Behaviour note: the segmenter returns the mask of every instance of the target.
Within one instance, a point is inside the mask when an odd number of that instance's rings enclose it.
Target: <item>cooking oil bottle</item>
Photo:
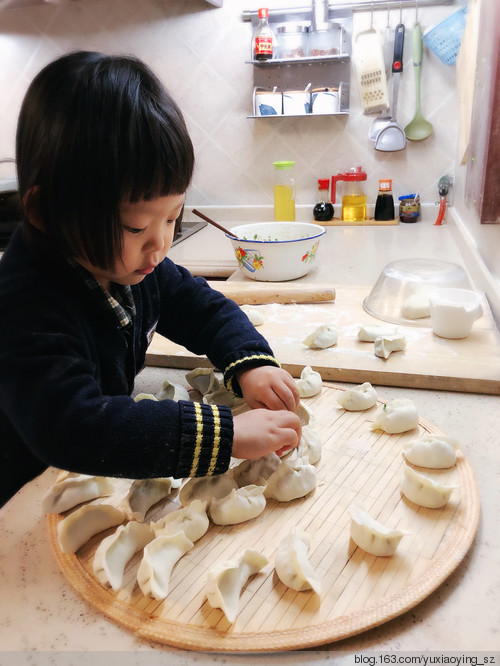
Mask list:
[[[363,171],[362,167],[354,167],[347,172],[338,174],[332,177],[332,203],[335,203],[336,197],[336,183],[339,181],[344,181],[342,200],[342,220],[349,222],[361,222],[366,220],[366,195],[362,184],[367,178],[367,174]]]
[[[275,170],[274,199],[274,221],[295,221],[295,183],[293,175],[293,171],[294,161],[277,161],[273,163]]]

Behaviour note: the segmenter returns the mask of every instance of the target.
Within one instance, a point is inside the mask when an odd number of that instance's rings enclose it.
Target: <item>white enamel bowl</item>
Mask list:
[[[242,225],[233,227],[229,230],[238,238],[232,238],[226,234],[232,245],[240,269],[245,276],[258,281],[286,281],[299,278],[307,274],[315,265],[317,252],[321,236],[326,233],[325,228],[312,223],[290,222],[264,222]]]

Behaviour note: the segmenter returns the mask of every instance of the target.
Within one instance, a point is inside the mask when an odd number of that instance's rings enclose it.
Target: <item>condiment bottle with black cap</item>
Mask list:
[[[314,219],[317,221],[329,221],[333,218],[334,212],[334,208],[329,199],[329,178],[325,179],[318,179],[318,203],[314,206],[313,213]]]

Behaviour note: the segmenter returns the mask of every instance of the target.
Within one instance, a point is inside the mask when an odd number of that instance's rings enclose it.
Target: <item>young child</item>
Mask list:
[[[0,505],[49,465],[79,473],[129,478],[205,476],[225,472],[232,457],[253,458],[298,445],[301,430],[296,410],[299,398],[294,379],[279,366],[268,344],[235,303],[166,258],[195,164],[192,145],[180,110],[150,69],[134,58],[75,51],[44,67],[29,87],[20,112],[16,140],[18,180],[25,220],[13,237],[0,262]],[[147,347],[155,331],[199,354],[205,354],[223,374],[226,385],[247,401],[252,410],[233,418],[229,408],[186,401],[134,401],[131,397],[135,377],[144,365]]]

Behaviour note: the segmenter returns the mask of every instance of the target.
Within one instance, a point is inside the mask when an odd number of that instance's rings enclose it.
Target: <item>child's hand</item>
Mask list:
[[[301,436],[301,426],[299,417],[293,412],[285,410],[254,409],[234,417],[234,431],[232,455],[237,458],[252,459],[265,456],[272,452],[280,454],[285,450],[298,446]]]
[[[253,409],[263,407],[272,410],[286,410],[294,412],[299,404],[300,396],[294,379],[286,370],[272,366],[261,366],[244,371],[237,377],[244,398],[249,406]]]

